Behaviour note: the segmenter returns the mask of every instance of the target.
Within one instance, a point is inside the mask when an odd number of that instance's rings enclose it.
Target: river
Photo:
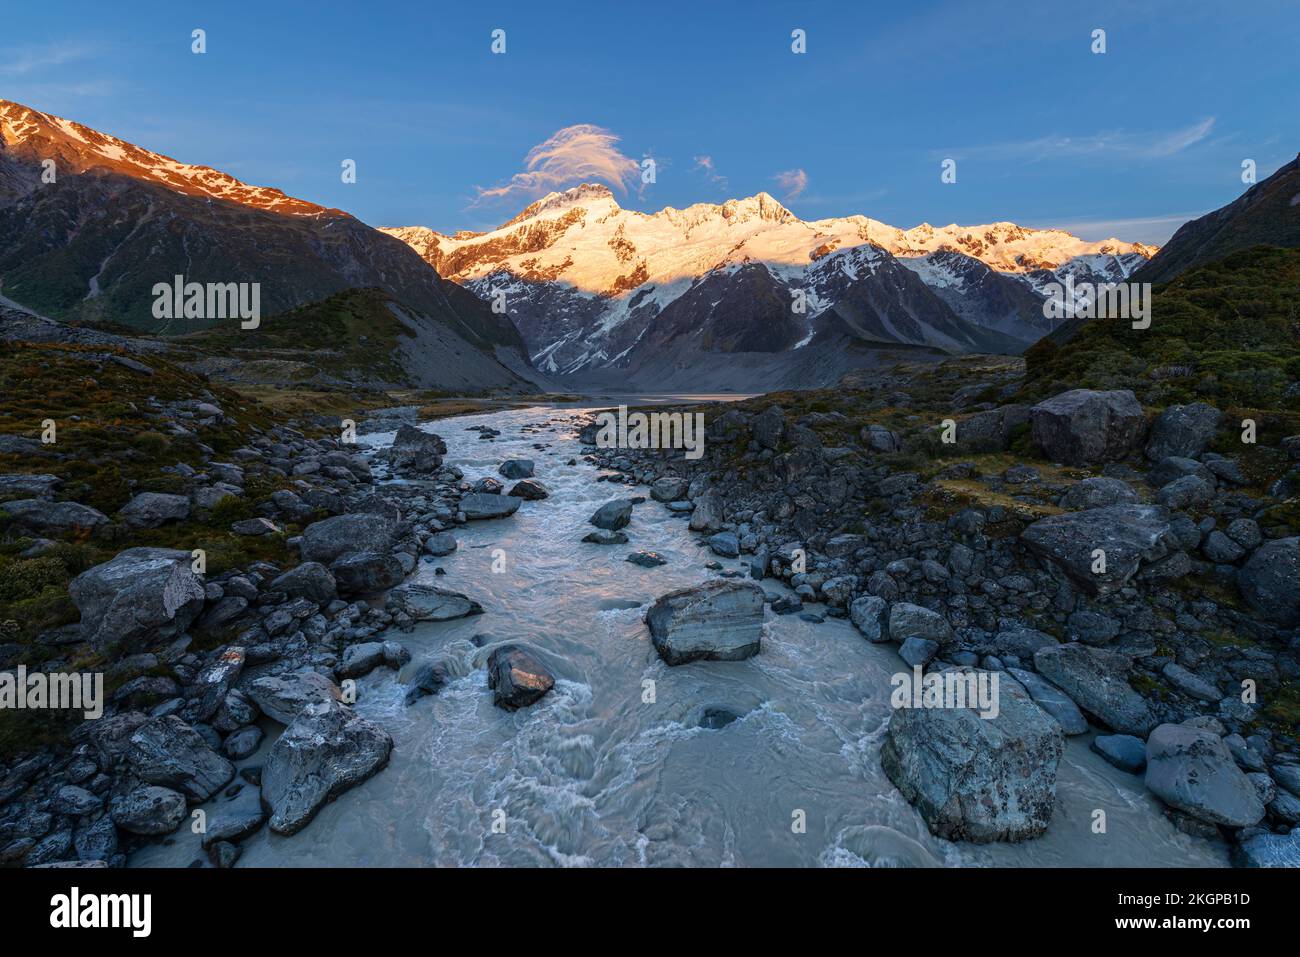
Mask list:
[[[448,558],[422,561],[416,578],[464,592],[484,605],[484,615],[392,633],[416,658],[447,658],[459,677],[437,694],[405,707],[397,674],[383,667],[360,681],[357,711],[389,730],[396,744],[388,767],[330,804],[299,834],[283,838],[263,829],[243,842],[239,866],[818,865],[989,866],[1225,866],[1226,847],[1176,831],[1137,777],[1118,771],[1088,749],[1087,735],[1069,739],[1058,777],[1057,807],[1046,835],[1020,844],[975,845],[937,840],[879,769],[879,744],[889,716],[890,676],[907,669],[892,646],[867,643],[845,619],[813,623],[768,612],[761,654],[743,662],[699,662],[670,669],[657,658],[641,619],[645,605],[666,591],[706,580],[712,555],[680,516],[649,500],[634,509],[627,547],[581,544],[592,511],[611,498],[646,492],[596,481],[576,442],[578,411],[541,407],[440,420],[422,426],[447,440],[447,461],[471,479],[494,474],[504,458],[531,457],[550,498],[524,504],[513,517],[456,528],[460,548]],[[554,690],[532,708],[510,713],[494,707],[482,665],[488,651],[470,639],[479,634],[527,644],[558,676]],[[132,856],[132,866],[185,865],[203,855],[185,828],[167,844],[151,845]],[[669,564],[647,570],[624,560],[634,549],[659,552]],[[723,727],[702,720],[709,711],[739,715]],[[502,436],[486,442],[470,426],[499,428]],[[1094,832],[1094,809],[1106,811],[1105,833]],[[361,438],[375,447],[391,442],[392,433]],[[269,742],[245,764],[264,761]]]

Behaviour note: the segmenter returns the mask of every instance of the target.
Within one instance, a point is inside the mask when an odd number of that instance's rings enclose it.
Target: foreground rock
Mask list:
[[[154,785],[143,785],[114,800],[110,806],[110,815],[114,823],[123,830],[137,835],[154,836],[171,833],[186,817],[187,803],[184,795],[173,789]]]
[[[1146,746],[1147,767],[1145,781],[1147,787],[1168,805],[1203,821],[1235,827],[1254,826],[1264,817],[1265,809],[1253,784],[1237,766],[1228,747],[1219,736],[1209,731],[1184,725],[1162,724],[1151,733]]]
[[[1288,627],[1300,624],[1300,537],[1291,537],[1268,542],[1259,547],[1241,570],[1238,579],[1239,590],[1254,609],[1267,619]]]
[[[523,500],[521,497],[487,493],[470,493],[460,500],[459,508],[464,513],[466,520],[483,520],[507,517],[518,510]]]
[[[714,580],[700,586],[672,592],[658,598],[645,616],[654,646],[667,664],[677,665],[697,660],[738,660],[758,654],[760,648],[764,601],[764,592],[754,583]]]
[[[1067,694],[1080,708],[1096,717],[1111,729],[1122,733],[1145,736],[1155,724],[1147,703],[1129,684],[1127,678],[1132,666],[1131,659],[1120,653],[1072,642],[1065,644],[1041,648],[1034,654],[1034,663],[1038,672]]]
[[[94,508],[73,502],[53,502],[36,499],[26,499],[6,502],[3,509],[10,518],[11,528],[18,533],[36,536],[52,535],[56,536],[93,529],[109,523],[108,517]]]
[[[1057,395],[1034,406],[1029,412],[1033,440],[1052,461],[1075,465],[1097,464],[1122,458],[1138,444],[1147,426],[1142,408],[1131,391],[1122,390],[1106,392],[1078,389]]]
[[[414,621],[445,621],[483,613],[483,608],[479,603],[458,592],[418,583],[410,583],[394,589],[390,596],[390,602]]]
[[[304,560],[328,565],[346,554],[358,552],[386,553],[393,542],[394,530],[392,522],[385,516],[372,513],[354,513],[335,516],[309,525],[304,529],[300,549]]]
[[[514,480],[531,478],[534,474],[535,465],[533,460],[525,459],[513,459],[504,461],[499,467],[498,472],[503,478]]]
[[[268,809],[270,829],[280,834],[293,834],[305,827],[325,803],[372,776],[388,762],[393,740],[381,727],[357,715],[349,708],[335,700],[306,705],[272,747],[262,774],[262,800]]]
[[[341,694],[337,686],[328,678],[314,671],[304,670],[281,675],[259,677],[248,683],[245,688],[247,694],[267,716],[286,725],[291,723],[307,705],[341,700]]]
[[[1017,682],[1003,674],[999,680],[999,714],[988,720],[971,708],[899,708],[891,717],[881,752],[881,767],[906,799],[917,808],[933,833],[946,839],[982,842],[1029,839],[1044,833],[1054,808],[1057,767],[1065,746],[1061,726],[1041,710]],[[974,672],[947,671],[956,680]]]
[[[1027,527],[1021,535],[1022,543],[1073,582],[1094,595],[1106,595],[1118,590],[1134,576],[1142,565],[1160,560],[1179,550],[1179,543],[1172,531],[1169,511],[1162,506],[1128,504],[1109,506],[1042,518]],[[1104,570],[1093,571],[1102,568],[1095,553],[1099,548],[1104,554]]]
[[[447,448],[443,439],[434,433],[425,432],[412,425],[403,424],[398,430],[393,443],[388,452],[388,459],[391,470],[397,475],[428,475],[441,467]]]
[[[190,553],[180,550],[138,547],[125,550],[107,562],[89,569],[70,582],[69,595],[81,614],[81,629],[84,639],[101,652],[129,653],[182,635],[203,609],[205,596],[203,584],[192,570]]]
[[[488,687],[494,691],[494,703],[499,707],[511,711],[534,704],[554,687],[554,678],[546,666],[527,650],[517,645],[505,645],[495,648],[490,654],[487,665]]]
[[[233,765],[210,748],[202,736],[178,717],[169,715],[149,719],[131,735],[126,759],[134,772],[142,781],[178,790],[194,802],[205,801],[234,777]]]
[[[630,522],[633,507],[630,501],[625,499],[608,502],[601,506],[589,519],[590,523],[604,530],[616,531],[627,526]]]

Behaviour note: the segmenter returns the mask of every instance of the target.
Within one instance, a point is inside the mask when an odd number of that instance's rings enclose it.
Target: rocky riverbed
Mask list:
[[[528,864],[1049,864],[1210,866],[1285,852],[1289,746],[1202,697],[1155,699],[1114,678],[1146,663],[1130,627],[1110,627],[1105,603],[1056,611],[1063,580],[1029,548],[1004,540],[943,523],[909,523],[907,505],[925,484],[898,482],[897,507],[857,532],[842,528],[854,502],[875,499],[894,471],[873,462],[872,429],[848,456],[811,443],[800,416],[714,407],[710,454],[696,466],[674,456],[596,449],[578,439],[585,415],[541,408],[416,425],[408,409],[377,416],[356,447],[274,430],[235,453],[221,479],[248,481],[267,468],[296,478],[297,491],[271,499],[253,524],[309,520],[290,541],[301,561],[287,570],[263,562],[200,578],[183,553],[127,550],[73,582],[82,620],[67,637],[113,648],[132,676],[118,686],[104,718],[81,725],[67,744],[40,750],[0,770],[0,850],[9,864],[261,865]],[[989,722],[944,711],[908,711],[906,728],[890,704],[891,678],[914,667],[997,669],[1011,686],[1002,718]],[[1037,611],[1072,618],[1106,638],[1062,643]],[[728,473],[748,455],[788,482],[765,489]],[[953,767],[939,741],[971,748],[977,765]],[[178,503],[146,501],[124,513],[154,516]],[[1017,790],[1011,785],[1028,756],[1038,776]],[[792,572],[793,547],[803,548],[808,570]],[[844,489],[838,505],[823,509],[826,488]],[[1135,602],[1124,584],[1111,602]],[[792,476],[791,456],[810,465]]]

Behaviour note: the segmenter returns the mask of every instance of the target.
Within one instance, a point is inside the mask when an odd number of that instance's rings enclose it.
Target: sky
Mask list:
[[[1260,180],[1300,152],[1300,3],[1296,0],[1091,2],[697,2],[333,2],[10,2],[0,22],[0,96],[83,123],[155,151],[348,212],[375,226],[424,225],[445,232],[493,229],[545,192],[587,181],[605,182],[623,206],[647,212],[768,192],[805,220],[858,213],[898,226],[1003,221],[1068,229],[1086,238],[1163,243],[1182,222],[1229,202],[1243,191],[1242,162],[1253,160]],[[205,30],[206,53],[193,53],[194,30]],[[356,163],[356,182],[343,182],[342,163]],[[955,182],[941,181],[946,160],[955,161]],[[1093,53],[1095,30],[1104,30],[1105,52]],[[504,52],[492,52],[496,30],[504,31]],[[654,182],[643,182],[645,160],[653,159]],[[805,53],[793,52],[795,30],[802,31]]]

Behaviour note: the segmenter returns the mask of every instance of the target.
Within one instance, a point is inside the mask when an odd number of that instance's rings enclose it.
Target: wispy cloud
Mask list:
[[[620,138],[608,130],[589,124],[578,124],[561,129],[531,149],[525,157],[524,170],[513,175],[505,185],[491,188],[476,187],[478,194],[473,206],[485,201],[527,197],[534,198],[547,192],[590,181],[602,182],[623,193],[639,179],[639,162],[616,149]]]
[[[1056,228],[1072,233],[1088,241],[1100,241],[1111,238],[1161,245],[1183,224],[1204,215],[1205,210],[1146,217],[1097,220],[1085,220],[1070,222],[1053,221],[1033,224],[1039,228]]]
[[[802,194],[807,187],[809,180],[808,175],[801,167],[777,173],[773,178],[781,188],[786,191],[783,198],[787,200],[793,200]]]
[[[54,67],[85,58],[93,52],[89,46],[76,43],[60,43],[35,46],[10,47],[0,51],[0,75],[11,76],[22,76],[48,68]]]
[[[694,156],[694,165],[691,172],[700,172],[710,184],[714,184],[725,190],[728,183],[727,177],[718,173],[712,157],[708,155]]]
[[[1112,156],[1128,158],[1157,159],[1174,155],[1205,139],[1213,129],[1217,117],[1212,116],[1185,127],[1169,131],[1137,131],[1113,130],[1078,136],[1051,134],[1029,140],[951,148],[935,151],[935,156],[1033,162],[1047,159],[1092,156]]]

